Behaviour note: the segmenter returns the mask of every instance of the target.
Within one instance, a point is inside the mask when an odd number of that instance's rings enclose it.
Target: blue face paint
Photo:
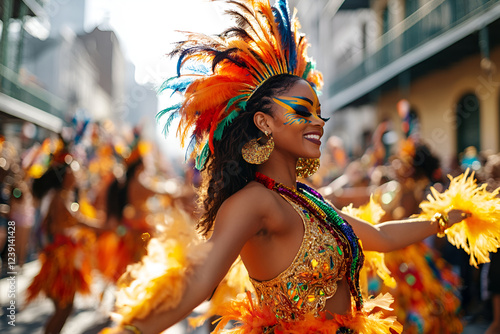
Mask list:
[[[299,124],[304,124],[311,123],[311,120],[308,120],[298,115],[294,112],[289,112],[284,115],[286,120],[287,120],[284,124],[284,125]]]
[[[316,95],[311,87],[310,88],[315,98],[314,101],[306,97],[298,96],[294,96],[290,97],[286,96],[280,96],[273,98],[273,101],[287,110],[285,117],[287,121],[284,123],[285,125],[296,124],[305,124],[310,123],[313,121],[307,118],[313,117],[321,120],[325,122],[329,120],[321,117],[318,113],[320,110],[320,106],[319,101]]]

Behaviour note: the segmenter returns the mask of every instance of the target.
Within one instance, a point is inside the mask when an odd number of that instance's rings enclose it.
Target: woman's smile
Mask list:
[[[318,132],[312,132],[305,134],[304,137],[307,140],[315,144],[320,145],[321,145],[321,138],[322,134]]]

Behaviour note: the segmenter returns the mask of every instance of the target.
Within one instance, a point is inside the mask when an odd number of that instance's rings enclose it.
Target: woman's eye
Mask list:
[[[312,113],[311,113],[305,109],[304,110],[300,109],[296,109],[295,111],[299,116],[308,117],[312,116]]]
[[[326,123],[326,122],[330,120],[329,116],[328,118],[323,118],[325,117],[317,116]]]

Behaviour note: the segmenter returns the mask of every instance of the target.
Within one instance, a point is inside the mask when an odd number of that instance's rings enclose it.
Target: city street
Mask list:
[[[44,325],[52,313],[53,308],[52,304],[48,299],[40,298],[24,308],[24,292],[34,276],[38,273],[39,267],[38,261],[32,261],[25,265],[22,272],[16,276],[16,299],[15,326],[9,325],[10,320],[8,316],[10,314],[7,308],[10,304],[9,289],[10,283],[7,277],[0,280],[0,301],[2,308],[1,313],[0,333],[19,334],[42,334]],[[86,297],[78,296],[75,300],[75,310],[65,325],[61,333],[64,334],[95,334],[108,325],[109,325],[108,315],[113,303],[113,298],[112,289],[110,288],[104,293],[103,300],[99,305],[100,293],[103,289],[103,284],[98,282],[93,287],[94,294]],[[195,330],[189,330],[186,322],[184,321],[165,332],[167,334],[181,334],[185,333],[202,334],[207,334],[208,330],[202,328]],[[17,309],[18,304],[21,308]],[[200,310],[204,305],[197,309]]]

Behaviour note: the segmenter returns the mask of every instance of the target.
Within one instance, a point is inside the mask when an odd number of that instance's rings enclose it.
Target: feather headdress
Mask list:
[[[304,36],[299,34],[300,25],[295,14],[291,18],[287,0],[277,0],[273,7],[268,0],[222,0],[232,7],[225,12],[236,19],[236,25],[215,36],[196,33],[187,33],[187,40],[178,43],[170,55],[178,56],[177,75],[165,81],[158,91],[171,90],[182,94],[184,98],[182,102],[160,111],[157,115],[157,119],[167,116],[164,131],[166,132],[173,119],[180,116],[178,134],[184,147],[187,136],[191,135],[186,154],[196,157],[196,168],[202,169],[209,154],[214,151],[213,141],[221,139],[224,129],[236,119],[245,108],[247,102],[253,92],[269,78],[281,74],[291,74],[305,79],[318,89],[322,86],[322,76],[314,67],[313,62],[307,56],[307,42]]]

